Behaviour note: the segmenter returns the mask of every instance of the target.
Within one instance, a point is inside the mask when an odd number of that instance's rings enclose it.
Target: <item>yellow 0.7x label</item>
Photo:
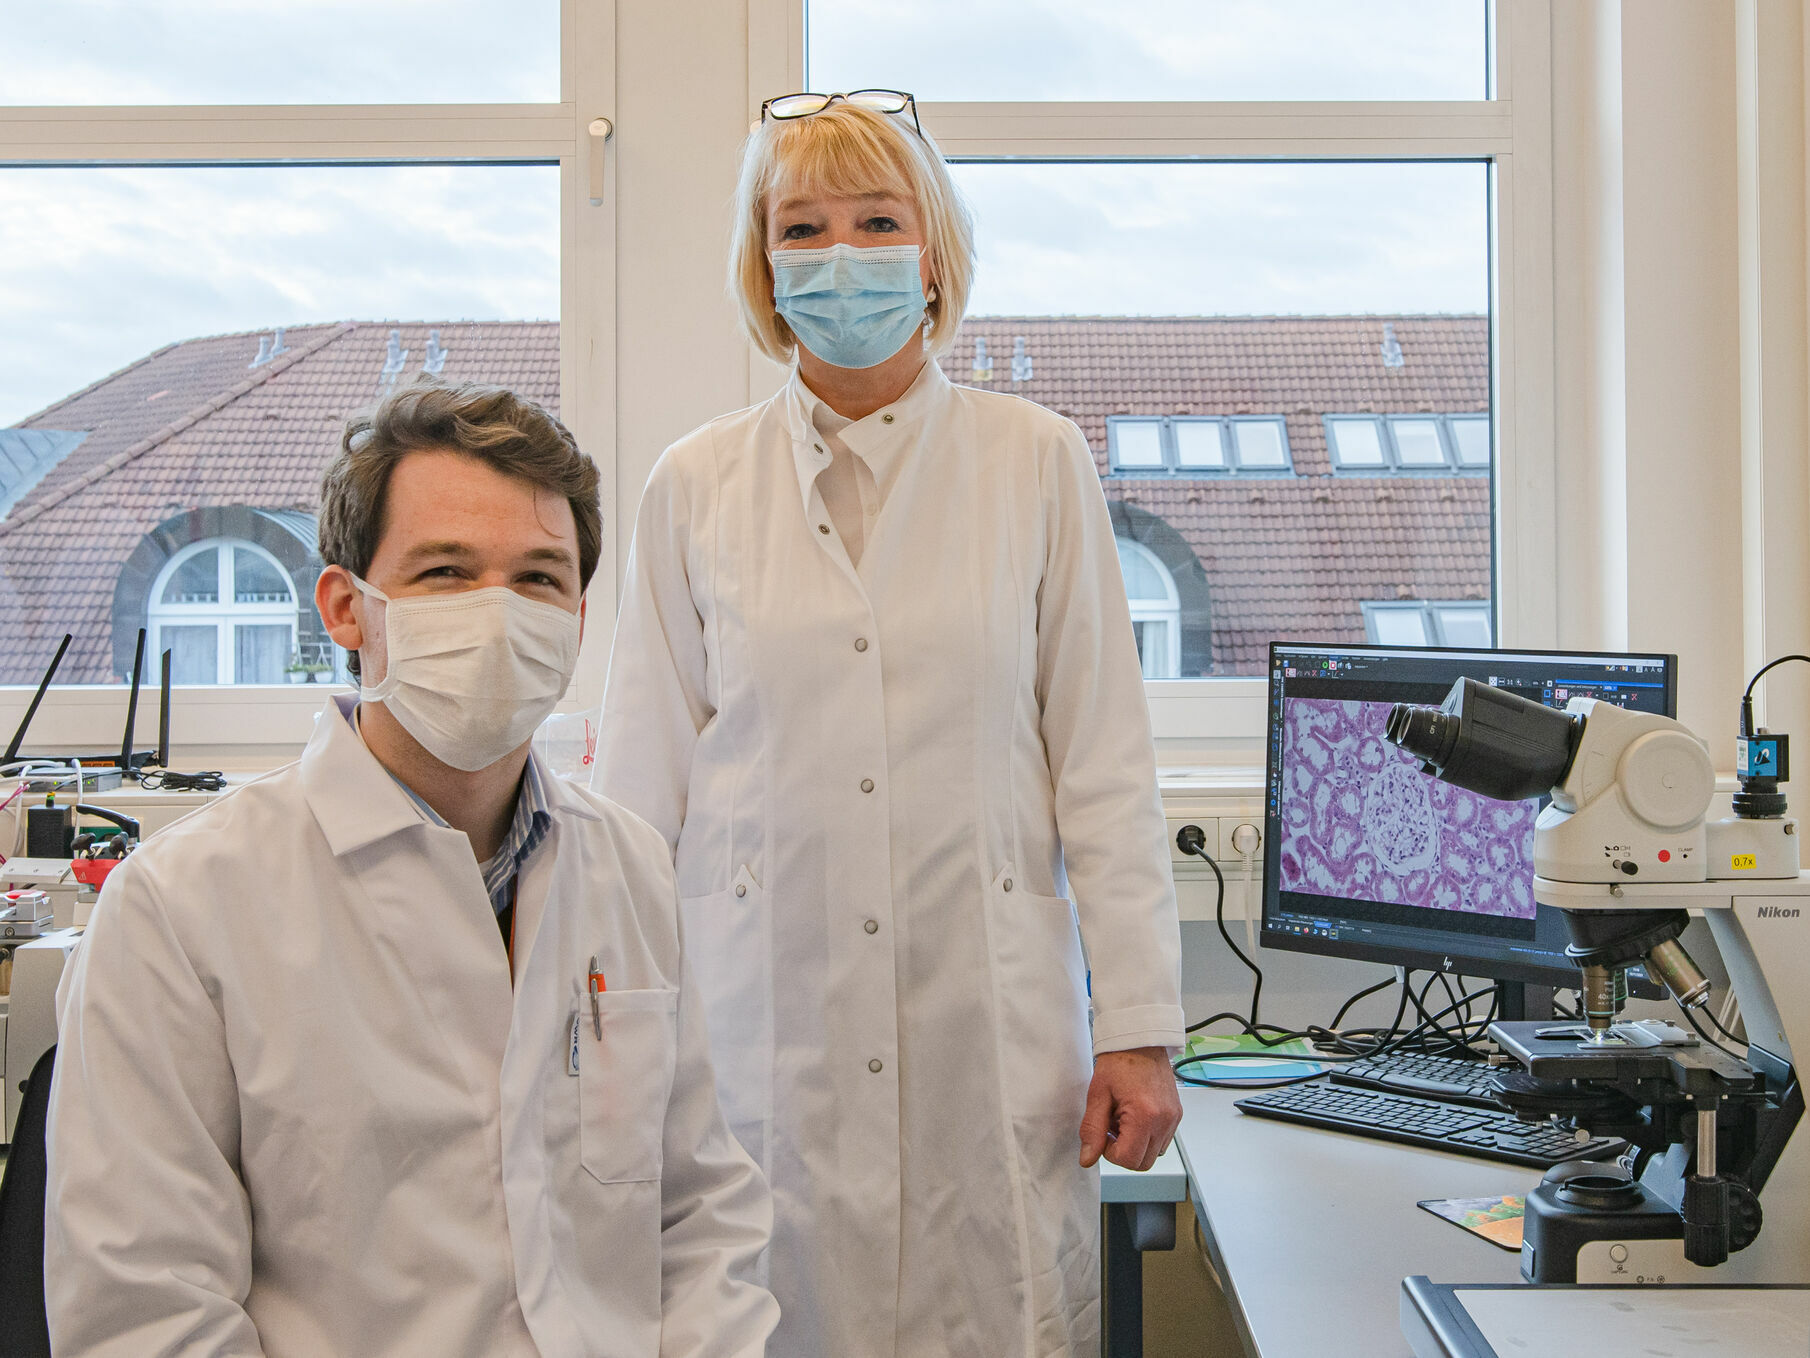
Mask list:
[[[1749,871],[1758,869],[1757,856],[1753,854],[1737,854],[1730,857],[1731,870],[1738,871]]]

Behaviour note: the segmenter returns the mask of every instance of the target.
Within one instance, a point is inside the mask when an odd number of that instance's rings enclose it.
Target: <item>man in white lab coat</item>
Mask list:
[[[301,758],[159,834],[112,875],[60,994],[61,1041],[50,1115],[45,1277],[52,1338],[58,1355],[608,1355],[612,1358],[759,1358],[777,1317],[773,1298],[749,1280],[770,1229],[768,1190],[718,1113],[698,1004],[682,966],[670,853],[662,836],[619,807],[547,773],[530,754],[529,739],[569,681],[601,535],[596,469],[548,413],[500,389],[420,383],[352,422],[322,489],[320,610],[335,641],[358,654],[362,700],[331,700]]]

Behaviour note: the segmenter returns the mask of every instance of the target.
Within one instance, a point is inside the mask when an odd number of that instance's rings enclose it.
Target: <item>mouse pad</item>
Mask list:
[[[1417,1206],[1474,1234],[1505,1250],[1519,1253],[1523,1237],[1524,1198],[1520,1195],[1491,1197],[1426,1200],[1418,1202]]]

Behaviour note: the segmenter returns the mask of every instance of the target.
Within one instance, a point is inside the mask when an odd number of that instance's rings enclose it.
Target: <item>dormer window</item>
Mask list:
[[[1285,474],[1292,472],[1285,422],[1278,416],[1229,417],[1124,415],[1108,417],[1109,460],[1114,473],[1147,473],[1186,476],[1215,476],[1244,473]]]

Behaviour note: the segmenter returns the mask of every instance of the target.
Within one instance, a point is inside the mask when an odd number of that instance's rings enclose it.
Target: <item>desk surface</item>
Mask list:
[[[1185,1114],[1176,1143],[1181,1148],[1197,1215],[1248,1348],[1261,1358],[1401,1358],[1412,1353],[1400,1330],[1399,1301],[1402,1278],[1421,1273],[1438,1282],[1518,1282],[1519,1258],[1417,1208],[1417,1200],[1523,1193],[1540,1180],[1539,1171],[1242,1115],[1232,1107],[1239,1091],[1187,1088],[1181,1093]]]
[[[1104,1159],[1100,1160],[1101,1176],[1101,1197],[1103,1203],[1156,1202],[1182,1202],[1187,1198],[1187,1172],[1176,1142],[1172,1143],[1149,1171],[1139,1172],[1124,1169]]]

